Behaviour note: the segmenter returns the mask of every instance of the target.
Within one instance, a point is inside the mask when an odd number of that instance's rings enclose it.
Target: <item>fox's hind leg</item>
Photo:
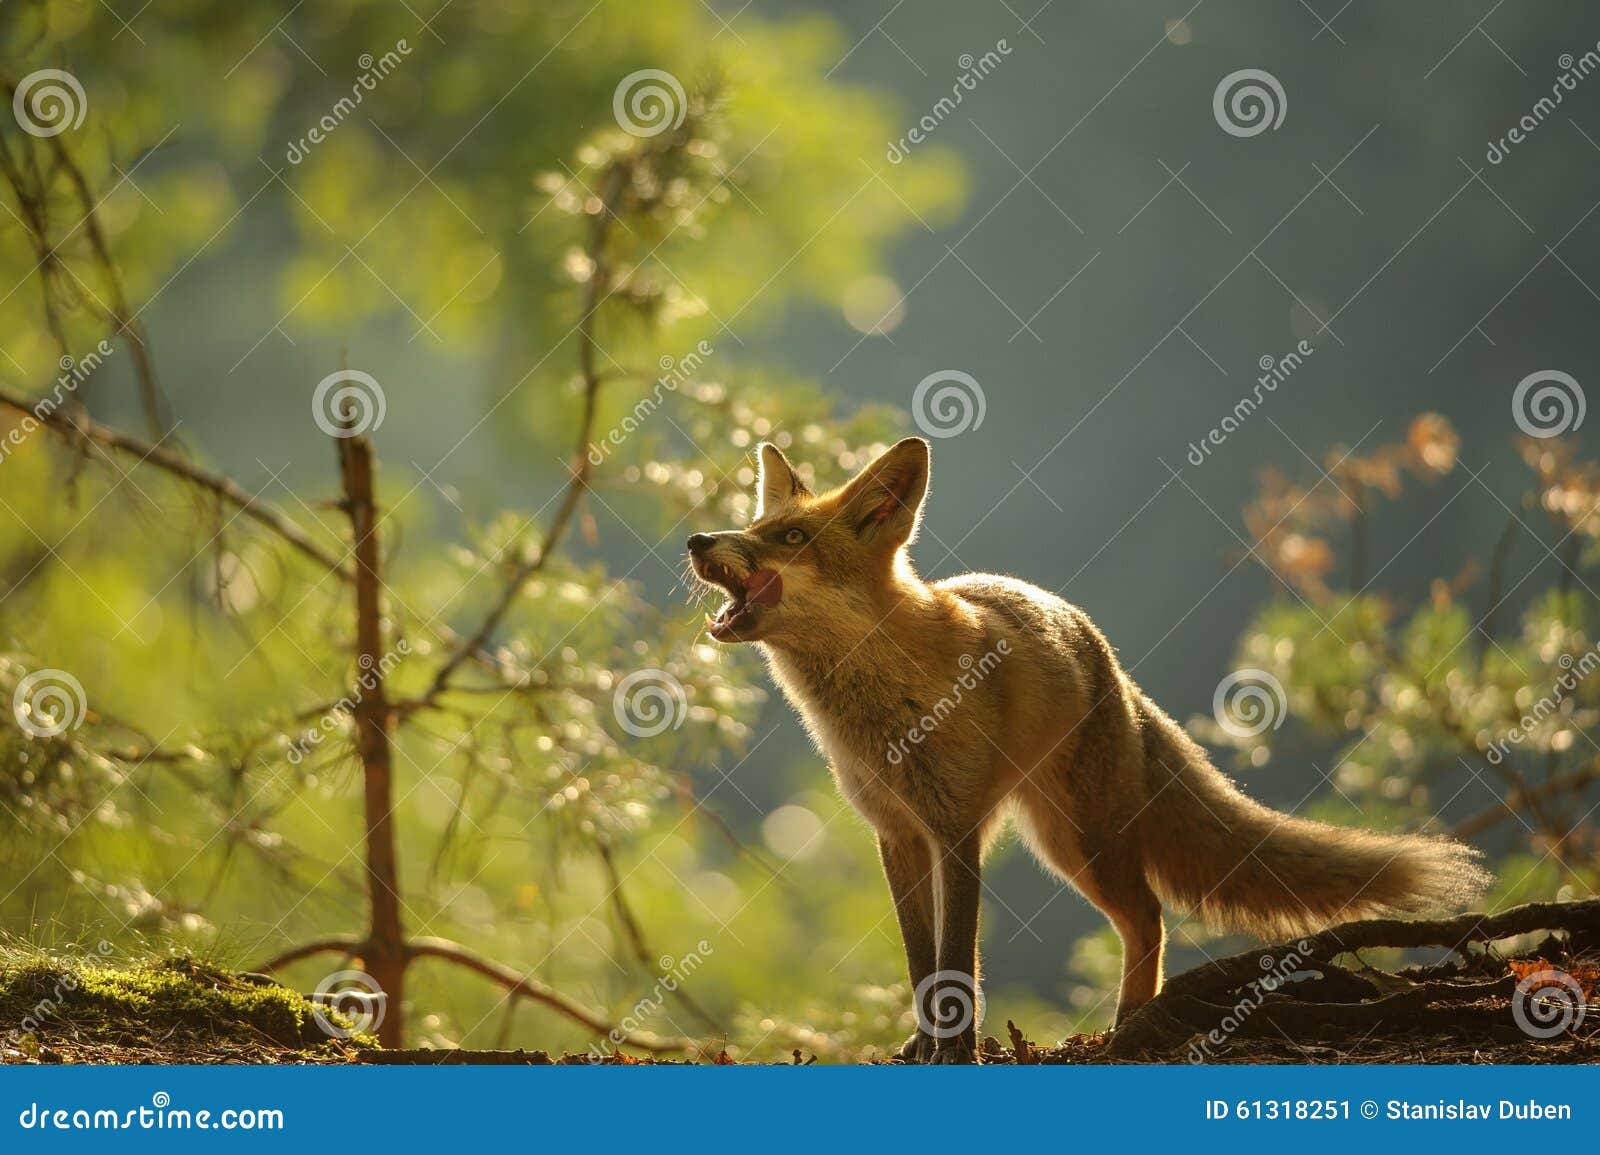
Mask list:
[[[1161,984],[1165,934],[1160,901],[1144,876],[1142,864],[1125,851],[1105,850],[1093,859],[1075,880],[1080,890],[1108,917],[1122,942],[1123,967],[1115,1020],[1118,1025],[1157,994]]]
[[[1100,822],[1080,824],[1069,818],[1063,804],[1072,801],[1068,795],[1058,801],[1037,792],[1023,796],[1023,835],[1041,861],[1073,886],[1106,915],[1123,942],[1123,968],[1116,1018],[1119,1023],[1156,994],[1161,982],[1164,933],[1159,900],[1148,883],[1136,849],[1127,842],[1100,836]],[[1115,831],[1115,818],[1102,819]]]
[[[886,835],[880,833],[878,843],[880,858],[889,886],[907,957],[908,974],[913,990],[919,990],[936,966],[936,947],[931,848],[921,833]],[[925,1063],[933,1056],[936,1040],[921,1028],[919,1018],[919,1026],[899,1050],[898,1056],[910,1062]]]

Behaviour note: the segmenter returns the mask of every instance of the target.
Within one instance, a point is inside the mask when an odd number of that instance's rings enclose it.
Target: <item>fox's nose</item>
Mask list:
[[[709,548],[714,542],[712,535],[697,532],[688,538],[687,547],[691,554],[698,554]]]

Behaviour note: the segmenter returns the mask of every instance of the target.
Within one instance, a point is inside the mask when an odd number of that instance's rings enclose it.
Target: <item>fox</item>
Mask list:
[[[979,913],[985,853],[1010,823],[1040,863],[1102,911],[1121,940],[1122,962],[1114,1022],[1119,1027],[1162,988],[1166,905],[1197,913],[1209,926],[1274,939],[1296,937],[1350,918],[1415,914],[1470,903],[1493,881],[1473,848],[1441,835],[1383,833],[1327,824],[1273,810],[1245,795],[1194,740],[1133,681],[1087,613],[1056,594],[1013,577],[978,572],[925,582],[909,560],[930,490],[930,443],[911,436],[889,447],[840,487],[817,495],[776,444],[758,445],[753,517],[746,527],[689,536],[688,559],[700,591],[725,598],[705,629],[718,644],[754,644],[823,756],[843,796],[872,828],[902,939],[918,1025],[896,1056],[914,1063],[974,1063],[979,999]]]

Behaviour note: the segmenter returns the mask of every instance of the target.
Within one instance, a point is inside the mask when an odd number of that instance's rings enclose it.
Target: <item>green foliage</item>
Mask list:
[[[957,207],[963,175],[937,150],[877,172],[863,165],[893,121],[881,97],[825,75],[849,44],[828,20],[740,21],[739,37],[720,37],[702,4],[509,5],[459,0],[423,23],[404,5],[361,3],[297,8],[191,0],[142,13],[134,52],[106,9],[69,0],[8,5],[6,95],[37,69],[67,68],[85,90],[83,128],[43,138],[0,123],[6,196],[20,224],[0,231],[0,265],[20,287],[0,303],[8,389],[48,397],[63,364],[108,339],[110,368],[66,389],[65,411],[159,437],[170,430],[162,358],[195,336],[154,321],[172,284],[243,290],[292,339],[343,343],[397,331],[441,350],[484,382],[428,401],[476,412],[510,455],[591,463],[571,520],[557,515],[560,499],[472,519],[420,500],[377,443],[400,865],[406,931],[455,938],[554,984],[581,1004],[624,1011],[658,979],[653,955],[713,939],[717,950],[696,990],[720,1020],[838,1003],[900,968],[867,839],[827,839],[830,854],[806,864],[852,898],[826,903],[795,893],[766,852],[726,844],[713,785],[756,746],[749,726],[763,697],[749,660],[703,643],[696,614],[645,600],[635,571],[614,572],[588,544],[602,534],[642,547],[696,518],[747,517],[755,441],[803,446],[826,480],[843,476],[895,431],[895,414],[846,405],[779,366],[744,364],[742,334],[879,268],[896,237]],[[302,939],[366,929],[361,788],[352,709],[363,693],[349,587],[290,544],[193,485],[102,445],[18,424],[10,411],[0,521],[0,689],[8,701],[32,672],[68,671],[83,688],[69,725],[0,732],[7,926],[91,928],[121,946],[150,934],[246,967]],[[525,1041],[583,1050],[589,1034],[549,1012],[508,1009],[501,990],[427,960],[414,966],[406,1011],[411,1037],[432,1043]],[[332,449],[306,424],[318,491],[284,499],[283,514],[334,558],[349,549]],[[682,78],[681,123],[657,134],[628,134],[612,116],[619,82],[642,68]],[[83,990],[130,1008],[144,999],[176,1013],[185,989],[171,968],[87,975]],[[663,683],[682,721],[642,735],[620,726],[619,689],[637,672]],[[870,925],[880,926],[833,976],[805,980],[786,964],[821,934],[844,955]],[[666,1033],[706,1034],[672,999],[646,1024]],[[266,389],[245,360],[216,388]],[[309,989],[328,968],[325,957],[290,968]],[[205,468],[208,447],[171,440],[169,449]],[[805,813],[844,821],[836,800],[810,800]],[[476,654],[462,644],[485,621],[492,626]]]

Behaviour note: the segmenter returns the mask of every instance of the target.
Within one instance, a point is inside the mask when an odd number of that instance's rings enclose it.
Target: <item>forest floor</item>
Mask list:
[[[1599,971],[1591,957],[1545,960],[1545,952],[1520,960],[1483,952],[1455,962],[1391,973],[1369,969],[1342,971],[1359,986],[1330,1001],[1326,976],[1313,983],[1296,982],[1241,998],[1188,1002],[1139,1019],[1138,1029],[1078,1035],[1053,1044],[1033,1042],[1008,1022],[1009,1041],[984,1038],[981,1059],[990,1064],[1097,1064],[1122,1062],[1571,1064],[1600,1062],[1600,1006],[1581,1014]],[[235,973],[189,959],[166,959],[120,970],[94,962],[68,964],[41,956],[0,958],[0,1064],[297,1064],[536,1065],[589,1063],[590,1055],[538,1051],[384,1050],[367,1036],[330,1037],[307,997],[260,975]],[[1519,977],[1543,966],[1558,966],[1584,983],[1579,1006],[1567,1008],[1566,1028],[1546,1039],[1528,1034],[1513,1009]],[[725,1052],[708,1052],[692,1059],[642,1059],[614,1054],[606,1062],[621,1065],[673,1062],[735,1063]],[[797,1051],[791,1061],[804,1066],[815,1058]]]

